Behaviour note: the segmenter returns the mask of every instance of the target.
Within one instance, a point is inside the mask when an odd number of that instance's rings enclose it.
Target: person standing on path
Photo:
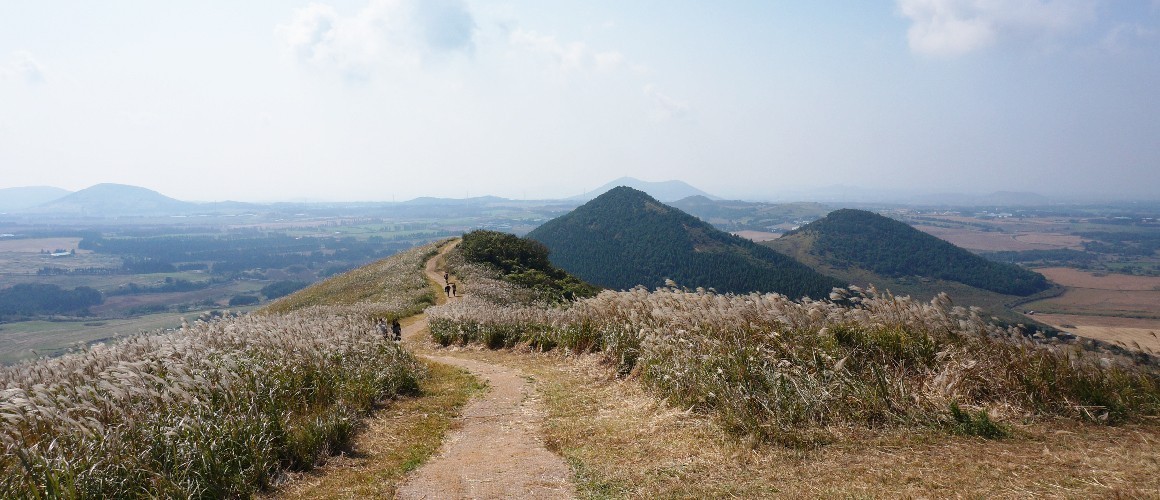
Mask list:
[[[451,289],[451,295],[453,296],[457,296],[456,283],[450,283]]]
[[[444,288],[447,297],[449,298],[451,297],[451,293],[452,287],[450,284],[446,284]]]
[[[402,329],[400,324],[397,319],[392,322],[391,326],[391,330],[393,334],[394,341],[398,342],[402,340]]]
[[[388,335],[388,328],[384,318],[379,318],[376,324],[376,329],[385,339],[389,338]]]

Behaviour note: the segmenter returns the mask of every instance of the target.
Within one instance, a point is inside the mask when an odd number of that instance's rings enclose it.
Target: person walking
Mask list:
[[[452,287],[450,284],[446,284],[444,288],[447,297],[449,298],[451,297],[451,293]]]
[[[451,295],[453,296],[457,296],[456,283],[452,283],[450,284],[451,288]]]
[[[397,342],[401,341],[402,327],[397,319],[392,322],[391,327],[394,339]]]
[[[383,318],[379,318],[376,323],[376,329],[385,339],[389,339],[387,324]]]

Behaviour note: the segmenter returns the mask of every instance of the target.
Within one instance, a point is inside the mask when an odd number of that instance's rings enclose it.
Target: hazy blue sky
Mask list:
[[[1102,196],[1160,198],[1160,0],[626,1],[345,0],[328,2],[216,1],[90,1],[0,0],[0,187],[50,185],[75,190],[103,181],[139,185],[185,200],[401,200],[421,196],[566,197],[624,175],[650,180],[681,179],[717,195],[758,199],[789,191],[836,185],[943,192],[1035,191],[1047,194],[1091,193]]]

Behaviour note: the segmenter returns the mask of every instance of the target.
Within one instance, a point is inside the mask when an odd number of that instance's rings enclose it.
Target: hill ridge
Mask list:
[[[991,261],[899,221],[868,211],[852,209],[840,209],[832,212],[825,217],[787,233],[773,246],[787,248],[794,245],[803,246],[812,254],[835,266],[856,266],[888,277],[921,276],[951,281],[1002,294],[1026,296],[1047,289],[1050,285],[1042,275],[1018,266]]]
[[[792,296],[824,297],[835,287],[845,286],[834,278],[820,274],[791,258],[742,238],[720,231],[709,224],[676,208],[664,204],[644,192],[620,185],[567,214],[544,224],[526,235],[548,246],[552,263],[587,281],[603,287],[625,289],[640,285],[651,288],[665,285],[667,278],[681,286],[712,288],[722,292],[777,292]]]

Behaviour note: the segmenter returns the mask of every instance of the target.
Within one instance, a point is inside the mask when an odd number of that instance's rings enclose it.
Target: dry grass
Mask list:
[[[1160,319],[1160,291],[1121,291],[1084,288],[1068,288],[1062,295],[1048,299],[1032,302],[1019,307],[1054,314],[1068,314],[1098,316],[1117,316]]]
[[[544,440],[571,463],[581,496],[593,498],[939,497],[1154,497],[1160,494],[1160,459],[1154,451],[1160,441],[1160,429],[1155,423],[1110,427],[1063,421],[1050,426],[1018,426],[1012,439],[996,441],[947,435],[938,431],[835,428],[830,431],[843,437],[836,443],[807,451],[740,443],[710,418],[670,406],[647,392],[637,381],[620,379],[592,356],[578,357],[465,349],[457,354],[515,366],[534,375],[549,412]]]
[[[1142,350],[1150,350],[1155,353],[1160,353],[1160,319],[1147,319],[1093,316],[1050,314],[1036,314],[1035,319],[1073,334],[1121,345],[1127,348]]]
[[[463,370],[440,364],[427,362],[429,376],[420,382],[420,396],[399,400],[380,410],[366,422],[366,428],[357,436],[351,453],[328,459],[325,465],[313,471],[294,476],[286,487],[268,498],[306,499],[323,498],[392,498],[406,473],[418,467],[439,448],[443,438],[455,423],[461,409],[472,396],[485,387]]]
[[[969,250],[986,252],[993,251],[1018,251],[1056,249],[1061,247],[1053,245],[1034,244],[1016,239],[1014,235],[1010,233],[982,231],[957,228],[953,229],[935,226],[921,225],[914,225],[915,228],[949,242],[955,245]]]
[[[1099,290],[1120,291],[1147,291],[1151,292],[1160,291],[1160,277],[1138,276],[1109,273],[1094,274],[1090,272],[1072,268],[1054,267],[1052,268],[1040,268],[1035,270],[1055,283],[1074,288],[1087,288]]]
[[[435,303],[435,297],[427,292],[429,285],[421,270],[428,258],[437,252],[437,244],[429,244],[412,249],[310,286],[291,295],[278,300],[263,309],[264,313],[284,313],[314,306],[349,306],[359,310],[353,312],[367,316],[385,316],[392,319],[404,317],[419,313],[427,306]]]
[[[50,252],[57,249],[71,250],[76,249],[81,239],[80,237],[55,237],[50,238],[10,239],[0,239],[0,252],[33,253],[39,253],[45,250]],[[76,253],[91,253],[91,251],[78,249]]]

